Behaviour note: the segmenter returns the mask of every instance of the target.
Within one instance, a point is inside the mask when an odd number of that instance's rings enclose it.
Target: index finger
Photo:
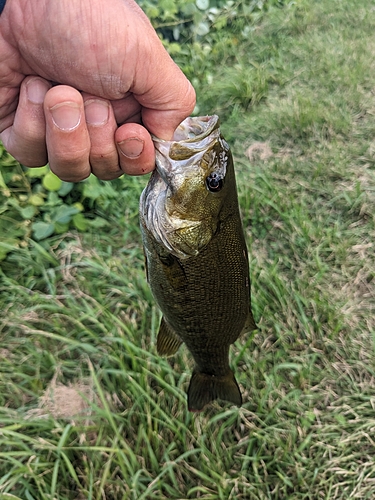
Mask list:
[[[90,139],[86,124],[84,110],[84,105],[82,95],[74,88],[64,85],[60,85],[52,88],[47,92],[44,102],[44,108],[46,123],[46,139],[50,169],[60,178],[66,181],[77,182],[86,178],[90,175],[91,169],[89,160],[90,148]]]

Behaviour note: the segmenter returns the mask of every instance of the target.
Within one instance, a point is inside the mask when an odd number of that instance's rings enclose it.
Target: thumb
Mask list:
[[[157,80],[156,84],[143,94],[139,95],[135,94],[134,97],[142,105],[142,123],[150,133],[161,139],[167,140],[171,140],[176,129],[181,122],[191,114],[194,109],[196,102],[196,95],[193,86],[174,62],[170,59],[170,64],[165,72],[159,69],[160,78]]]

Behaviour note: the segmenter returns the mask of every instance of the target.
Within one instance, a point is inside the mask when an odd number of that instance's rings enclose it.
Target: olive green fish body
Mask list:
[[[190,410],[199,411],[210,401],[220,398],[241,406],[241,394],[229,364],[229,348],[245,328],[255,328],[250,305],[250,285],[247,250],[239,212],[233,162],[229,148],[219,133],[217,117],[190,119],[187,129],[191,130],[193,120],[203,120],[203,133],[200,128],[190,139],[177,142],[177,154],[167,149],[168,155],[157,152],[157,168],[141,198],[140,213],[148,280],[155,299],[163,314],[157,345],[158,353],[166,355],[174,354],[183,341],[195,360],[195,368],[188,392],[188,405]],[[203,155],[196,155],[197,144],[193,144],[189,153],[190,141],[197,137],[201,143],[210,134],[214,136],[208,144],[203,144]],[[179,170],[173,162],[179,163],[184,155],[193,162]],[[172,167],[168,164],[172,155]]]

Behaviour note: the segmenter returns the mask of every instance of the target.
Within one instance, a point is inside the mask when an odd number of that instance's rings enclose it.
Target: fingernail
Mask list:
[[[79,105],[73,102],[63,102],[65,103],[58,104],[50,108],[50,113],[51,111],[53,121],[56,126],[62,130],[67,131],[72,130],[78,126],[81,120],[81,109]]]
[[[109,104],[105,101],[99,99],[95,100],[92,99],[85,102],[85,115],[87,123],[91,125],[104,125],[108,121],[109,117]]]
[[[136,158],[140,156],[143,150],[144,146],[144,142],[141,140],[137,138],[130,138],[125,140],[118,143],[119,149],[120,147],[120,152],[125,156],[132,159]]]
[[[50,87],[46,82],[38,78],[33,78],[28,81],[26,87],[26,91],[28,100],[35,104],[43,104],[45,96]]]

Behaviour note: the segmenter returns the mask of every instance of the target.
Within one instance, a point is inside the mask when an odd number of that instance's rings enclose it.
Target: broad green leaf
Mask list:
[[[86,180],[84,181],[83,186],[83,195],[85,198],[96,199],[100,196],[102,195],[102,187],[99,182],[97,178],[93,176],[91,176]]]
[[[83,212],[84,211],[84,207],[82,203],[78,202],[77,202],[73,204],[73,207],[77,209],[79,212]]]
[[[54,233],[55,229],[55,228],[54,224],[50,223],[42,222],[37,222],[32,224],[33,236],[36,240],[41,240],[46,238]]]
[[[101,228],[107,225],[108,223],[106,220],[100,217],[95,217],[95,218],[89,221],[90,222],[90,226],[96,228]]]
[[[99,197],[104,204],[110,204],[109,198],[118,198],[118,190],[114,186],[117,184],[114,182],[112,183],[103,181],[99,181],[93,174],[89,178],[82,182],[83,188],[83,198],[88,198],[96,201]]]
[[[63,180],[60,188],[58,191],[58,195],[62,197],[66,196],[72,190],[74,186],[74,183],[64,181]]]
[[[28,203],[35,206],[42,206],[45,202],[44,197],[39,194],[34,194],[30,196],[28,200]]]
[[[160,11],[157,6],[151,5],[147,5],[145,9],[144,9],[149,19],[151,19],[151,20],[158,17],[160,15]]]
[[[180,7],[181,11],[184,15],[188,17],[193,16],[197,9],[196,4],[193,2],[184,2]]]
[[[74,215],[72,220],[74,227],[80,231],[86,231],[89,225],[89,221],[86,219],[82,213],[77,213],[79,214]]]
[[[180,53],[181,53],[181,48],[180,44],[171,42],[168,47],[168,52],[169,50],[170,55],[176,55]]]
[[[68,231],[69,227],[69,223],[63,223],[55,222],[54,227],[55,228],[54,231],[56,234],[62,234]]]
[[[60,196],[59,196],[57,191],[50,191],[49,190],[48,195],[46,202],[46,206],[51,207],[52,209],[63,204],[63,201]]]
[[[49,191],[59,191],[59,190],[62,186],[62,181],[52,172],[48,172],[43,178],[42,183],[45,188]]]
[[[31,178],[41,178],[45,176],[48,172],[49,170],[48,166],[42,166],[44,167],[28,168],[26,171],[27,176]]]
[[[20,209],[20,213],[23,219],[27,220],[32,218],[35,214],[36,213],[36,209],[35,205],[32,205],[32,204]]]
[[[161,10],[163,18],[167,19],[168,18],[173,18],[176,13],[178,12],[178,8],[175,0],[158,0],[158,4]]]
[[[206,22],[203,22],[199,23],[195,30],[197,35],[202,36],[203,36],[209,33],[210,29],[208,23]]]
[[[179,40],[180,36],[180,29],[177,25],[173,30],[173,37],[175,41]]]
[[[209,8],[209,4],[210,4],[209,0],[196,0],[196,6],[201,10],[207,10]]]
[[[69,206],[65,204],[56,208],[51,214],[51,220],[60,224],[66,224],[70,222],[72,218],[72,216],[78,213],[79,212],[77,208]]]

